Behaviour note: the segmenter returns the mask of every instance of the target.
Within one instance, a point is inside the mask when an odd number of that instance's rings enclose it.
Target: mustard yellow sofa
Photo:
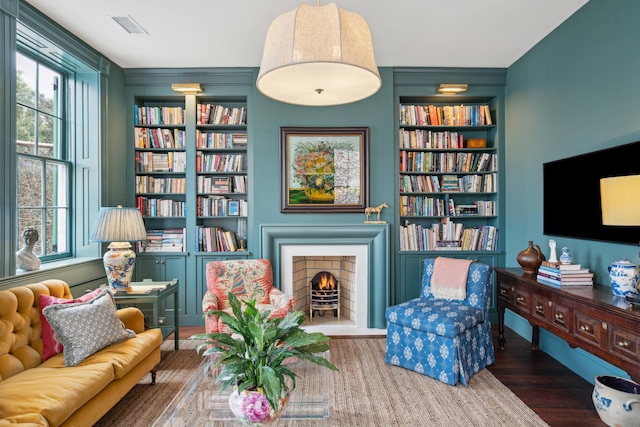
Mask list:
[[[59,280],[47,280],[43,282],[0,291],[0,426],[91,426],[96,422],[123,397],[146,375],[155,371],[160,359],[160,348],[163,338],[159,329],[144,330],[144,316],[138,308],[125,308],[117,311],[117,315],[127,328],[135,332],[135,336],[105,347],[74,366],[66,367],[62,352],[42,362],[43,345],[41,316],[39,306],[40,294],[69,299],[73,299],[68,284]]]

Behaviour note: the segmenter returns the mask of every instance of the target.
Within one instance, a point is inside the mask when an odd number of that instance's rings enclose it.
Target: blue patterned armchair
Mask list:
[[[495,361],[492,333],[488,315],[492,285],[492,268],[485,263],[473,262],[469,265],[466,286],[466,295],[461,300],[438,298],[433,296],[431,280],[434,269],[434,258],[424,260],[424,271],[420,297],[386,309],[385,315],[388,323],[386,350],[386,363],[409,369],[434,378],[450,385],[460,383],[466,386],[471,376]]]

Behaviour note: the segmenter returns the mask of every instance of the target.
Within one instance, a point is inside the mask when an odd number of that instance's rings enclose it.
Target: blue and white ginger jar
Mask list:
[[[622,259],[611,264],[608,268],[613,295],[622,296],[637,294],[636,286],[638,281],[638,271],[637,266],[626,259]]]

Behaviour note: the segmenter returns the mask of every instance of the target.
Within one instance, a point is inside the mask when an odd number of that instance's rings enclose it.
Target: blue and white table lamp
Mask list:
[[[140,212],[137,208],[119,207],[101,207],[90,240],[101,242],[110,242],[108,251],[103,255],[103,261],[109,285],[112,290],[129,290],[132,280],[136,257],[130,242],[146,240],[147,236],[146,229]]]

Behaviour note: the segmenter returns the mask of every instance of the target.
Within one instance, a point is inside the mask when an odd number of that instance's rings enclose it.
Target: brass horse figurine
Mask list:
[[[375,207],[369,207],[365,208],[365,214],[366,218],[365,221],[370,221],[370,218],[372,213],[376,213],[377,215],[377,220],[379,223],[382,209],[385,208],[389,208],[389,207],[386,202],[381,204]]]

